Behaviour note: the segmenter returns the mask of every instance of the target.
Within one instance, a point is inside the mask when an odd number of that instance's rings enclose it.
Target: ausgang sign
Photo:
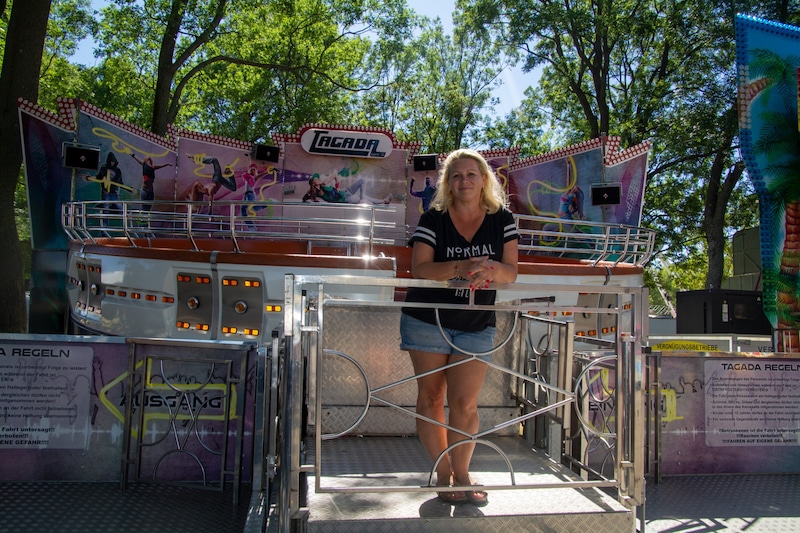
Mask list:
[[[392,152],[392,141],[389,136],[380,133],[322,129],[308,129],[301,135],[301,145],[307,152],[312,154],[345,156],[367,158],[385,158]]]

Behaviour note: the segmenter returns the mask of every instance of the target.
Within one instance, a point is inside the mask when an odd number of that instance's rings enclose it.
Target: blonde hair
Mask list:
[[[486,186],[482,187],[480,203],[482,208],[490,214],[494,214],[507,205],[507,197],[498,178],[482,155],[477,151],[470,149],[459,149],[450,153],[445,160],[439,175],[436,192],[431,202],[431,206],[439,211],[445,212],[454,204],[454,196],[450,188],[450,176],[452,163],[457,160],[467,158],[475,160],[478,164],[481,175],[486,178]]]

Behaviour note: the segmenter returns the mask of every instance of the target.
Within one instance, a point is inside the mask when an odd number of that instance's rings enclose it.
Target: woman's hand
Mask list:
[[[488,287],[494,277],[496,262],[492,260],[487,256],[482,256],[478,257],[472,257],[462,262],[467,264],[467,268],[466,279],[470,281],[470,289],[474,290]]]

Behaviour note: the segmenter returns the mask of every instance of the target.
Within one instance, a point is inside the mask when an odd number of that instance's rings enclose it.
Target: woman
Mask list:
[[[483,157],[474,150],[457,150],[448,156],[443,166],[439,183],[430,209],[423,214],[410,241],[412,248],[412,273],[415,278],[438,280],[464,280],[469,282],[469,289],[435,289],[409,288],[406,302],[467,304],[472,291],[475,304],[492,305],[495,299],[495,291],[479,290],[488,287],[490,282],[511,283],[517,278],[519,234],[512,214],[506,207],[506,197],[497,178]],[[401,316],[401,349],[408,350],[416,375],[433,372],[418,378],[417,413],[442,425],[417,418],[417,431],[422,444],[434,461],[449,446],[468,437],[463,434],[445,428],[445,398],[449,409],[449,426],[472,436],[479,428],[477,401],[487,368],[482,359],[488,360],[490,355],[473,358],[460,350],[472,353],[490,352],[494,346],[495,316],[493,311],[460,309],[405,307]],[[437,465],[437,486],[471,486],[475,484],[468,471],[475,443],[456,445]],[[485,491],[451,491],[438,492],[439,499],[451,504],[468,503],[479,506],[487,505],[488,499]],[[443,371],[435,372],[437,368],[467,358],[471,360]],[[444,333],[457,349],[452,348],[442,336],[437,325],[437,313]]]

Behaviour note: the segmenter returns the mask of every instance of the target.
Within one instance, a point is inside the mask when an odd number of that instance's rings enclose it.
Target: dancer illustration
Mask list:
[[[256,164],[252,163],[248,168],[247,172],[243,172],[241,175],[245,183],[245,191],[242,198],[244,202],[256,202],[255,183],[259,178],[259,172]],[[242,204],[240,208],[240,213],[241,217],[247,217],[250,210],[253,214],[268,207],[265,205],[253,206],[255,205]],[[249,226],[253,226],[253,221],[248,219],[246,222]]]
[[[101,200],[106,203],[104,209],[104,213],[120,213],[122,210],[122,206],[119,202],[120,200],[119,189],[123,189],[135,193],[135,189],[124,184],[122,178],[122,170],[119,166],[119,162],[113,152],[108,152],[106,161],[100,168],[95,176],[84,175],[84,179],[101,184]]]
[[[169,162],[161,165],[154,165],[151,157],[145,157],[143,161],[136,157],[135,153],[131,153],[131,157],[142,166],[142,173],[143,179],[140,194],[140,198],[143,203],[141,207],[142,211],[150,211],[152,207],[151,203],[154,199],[154,189],[155,171],[171,165]]]
[[[226,166],[224,172],[221,166],[218,159],[214,157],[204,157],[201,155],[195,155],[187,154],[187,157],[197,164],[208,164],[212,165],[213,171],[211,180],[212,184],[206,188],[206,193],[209,197],[209,203],[213,204],[215,196],[219,189],[223,186],[232,191],[236,191],[237,187],[234,174],[231,168]]]
[[[583,210],[584,196],[583,192],[576,184],[561,195],[561,201],[559,209],[559,218],[572,220],[576,218],[579,220],[583,220],[584,216]]]
[[[422,190],[418,191],[413,190],[415,180],[412,178],[410,182],[409,193],[413,196],[421,199],[423,212],[428,210],[432,199],[434,196],[437,188],[432,186],[430,177],[425,177],[425,186]]]
[[[330,179],[326,182],[321,182],[318,174],[314,174],[309,180],[309,191],[303,196],[303,202],[319,202],[321,198],[324,202],[335,203],[347,203],[356,204],[360,203],[383,204],[389,204],[391,201],[391,194],[382,200],[369,197],[364,194],[364,179],[359,179],[354,182],[346,189],[340,191],[338,180],[336,176],[332,178],[334,185],[329,185]],[[355,197],[358,192],[358,198]]]

